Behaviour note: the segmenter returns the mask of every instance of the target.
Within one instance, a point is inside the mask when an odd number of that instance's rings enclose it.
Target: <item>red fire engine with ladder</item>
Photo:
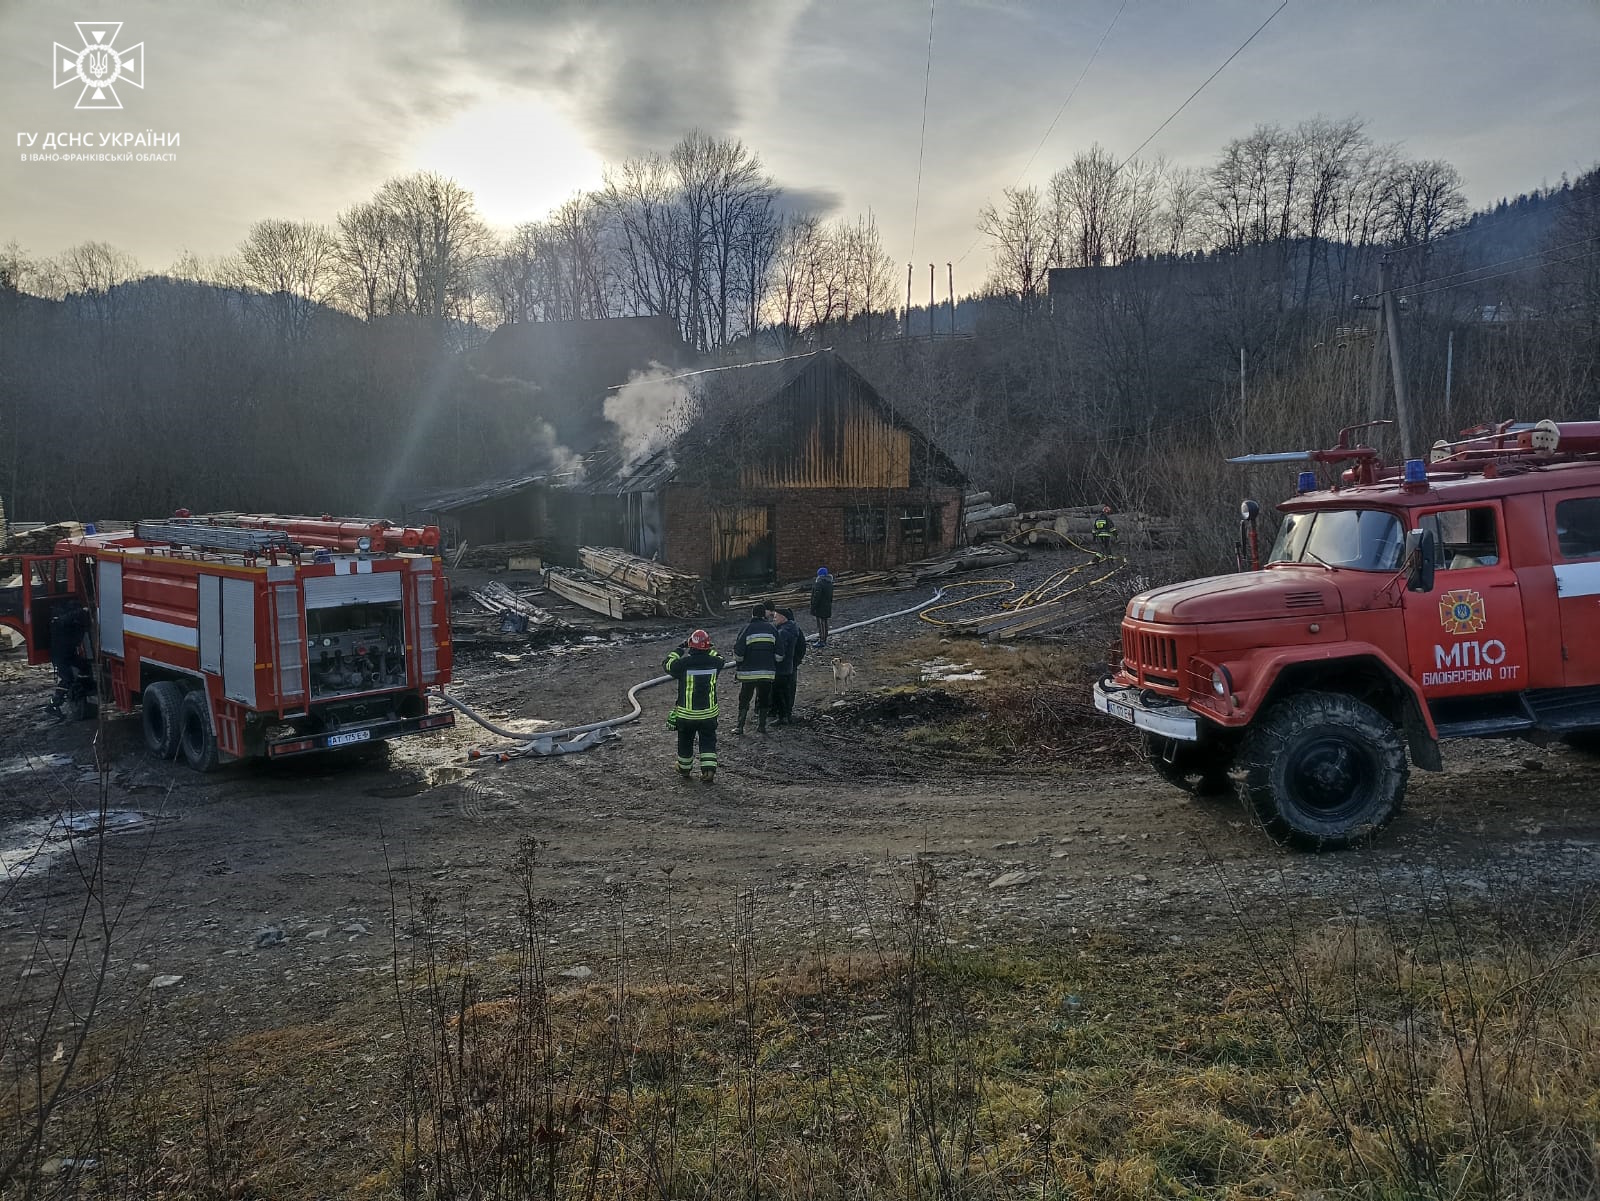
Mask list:
[[[455,725],[452,711],[430,712],[429,692],[450,681],[449,587],[436,554],[440,536],[436,527],[397,527],[385,522],[266,516],[180,517],[137,523],[131,532],[93,533],[61,540],[50,555],[22,556],[22,584],[0,599],[0,621],[22,632],[31,664],[52,662],[52,619],[74,611],[90,629],[90,696],[107,697],[119,711],[141,710],[146,746],[161,758],[183,757],[197,771],[249,757],[277,758],[387,740]]]
[[[1559,738],[1600,750],[1600,422],[1479,427],[1401,467],[1382,465],[1374,448],[1353,442],[1354,426],[1331,449],[1248,456],[1234,462],[1301,462],[1333,468],[1331,481],[1301,471],[1298,495],[1278,506],[1284,517],[1264,567],[1148,591],[1128,602],[1117,661],[1093,694],[1097,709],[1143,731],[1152,763],[1167,780],[1198,792],[1237,789],[1274,836],[1297,845],[1332,849],[1365,840],[1392,820],[1401,806],[1410,762],[1422,770],[1441,771],[1440,741],[1465,737]],[[1242,508],[1245,556],[1253,557],[1255,504]]]

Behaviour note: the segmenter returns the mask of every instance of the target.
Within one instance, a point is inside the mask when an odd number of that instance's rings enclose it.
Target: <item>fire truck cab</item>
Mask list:
[[[1300,494],[1278,506],[1285,517],[1261,569],[1155,589],[1130,600],[1122,624],[1120,661],[1093,691],[1098,711],[1143,730],[1152,761],[1165,779],[1198,792],[1236,789],[1277,839],[1307,848],[1338,848],[1365,841],[1400,811],[1410,765],[1441,771],[1441,740],[1479,736],[1582,740],[1600,730],[1600,423],[1542,423],[1471,430],[1462,442],[1436,444],[1431,460],[1384,468],[1371,448],[1347,444],[1303,456],[1323,464],[1355,463],[1329,488],[1302,472]]]
[[[31,664],[52,662],[52,620],[66,609],[87,609],[90,665],[99,697],[125,712],[141,711],[145,744],[154,754],[205,771],[239,758],[287,757],[443,729],[455,724],[452,711],[430,712],[429,692],[450,680],[449,588],[437,556],[438,530],[326,518],[239,516],[215,519],[183,517],[138,523],[130,532],[96,533],[61,540],[50,555],[22,556],[21,583],[0,595],[0,621],[22,632]]]

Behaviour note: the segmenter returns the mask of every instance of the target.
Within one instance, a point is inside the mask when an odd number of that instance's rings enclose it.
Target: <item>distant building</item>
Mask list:
[[[826,350],[773,361],[694,372],[654,382],[679,388],[694,412],[683,430],[659,427],[654,436],[613,437],[583,460],[582,472],[531,475],[423,498],[410,507],[471,541],[540,541],[557,561],[572,562],[580,544],[616,545],[722,583],[749,583],[804,578],[824,564],[835,571],[880,568],[940,553],[957,544],[964,476],[944,451],[901,415],[843,357]]]

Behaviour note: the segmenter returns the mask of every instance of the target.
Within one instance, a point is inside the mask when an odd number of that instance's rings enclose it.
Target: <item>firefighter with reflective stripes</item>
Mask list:
[[[735,641],[736,677],[740,683],[737,734],[743,734],[751,699],[755,698],[759,733],[766,733],[768,716],[772,706],[772,694],[779,657],[777,629],[766,617],[768,605],[758,604],[753,608],[752,619]]]
[[[697,629],[665,658],[663,670],[677,681],[677,700],[667,723],[677,731],[677,771],[684,780],[691,776],[695,765],[695,740],[699,740],[698,764],[703,782],[712,783],[717,769],[716,742],[718,711],[716,686],[718,673],[728,664],[713,648],[706,630]]]
[[[1094,521],[1092,529],[1097,552],[1101,559],[1108,558],[1114,542],[1119,538],[1119,532],[1113,519],[1113,508],[1108,504],[1102,505],[1101,514]]]

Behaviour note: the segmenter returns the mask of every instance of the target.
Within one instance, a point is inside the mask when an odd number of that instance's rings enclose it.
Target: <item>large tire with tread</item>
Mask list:
[[[1563,736],[1561,741],[1569,747],[1581,753],[1589,755],[1600,755],[1600,730],[1586,730]]]
[[[1143,742],[1145,755],[1153,770],[1166,782],[1197,797],[1210,797],[1226,795],[1233,790],[1229,773],[1233,759],[1232,747],[1184,742],[1145,732]]]
[[[211,772],[220,765],[220,754],[213,727],[209,700],[203,688],[196,688],[184,693],[181,708],[180,743],[183,755],[190,767],[199,772]]]
[[[1406,746],[1398,729],[1378,711],[1354,697],[1336,693],[1307,692],[1288,697],[1272,706],[1252,727],[1240,749],[1235,766],[1242,770],[1241,795],[1275,839],[1304,849],[1335,850],[1366,843],[1400,812],[1408,777]]]
[[[144,739],[147,749],[157,758],[172,762],[178,755],[181,724],[181,711],[184,695],[183,687],[172,681],[160,681],[151,684],[143,690],[141,706]]]

